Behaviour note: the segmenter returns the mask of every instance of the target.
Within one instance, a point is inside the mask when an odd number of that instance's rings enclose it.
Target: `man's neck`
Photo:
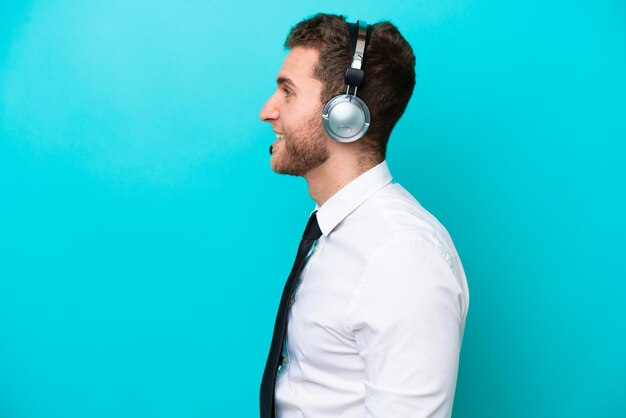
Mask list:
[[[349,183],[377,164],[360,162],[353,158],[349,160],[331,156],[326,162],[305,174],[304,177],[307,181],[310,196],[320,207],[336,193]]]

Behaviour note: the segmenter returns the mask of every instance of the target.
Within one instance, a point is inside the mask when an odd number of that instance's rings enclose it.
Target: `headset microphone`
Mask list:
[[[353,55],[351,67],[346,70],[345,81],[347,88],[346,93],[338,95],[329,100],[322,111],[322,121],[325,132],[333,139],[339,142],[346,143],[353,142],[361,138],[368,130],[370,123],[370,110],[364,101],[356,96],[358,88],[364,83],[364,72],[362,68],[365,50],[371,29],[363,20],[355,23],[348,23],[351,45],[351,51]],[[353,93],[349,94],[352,86]]]

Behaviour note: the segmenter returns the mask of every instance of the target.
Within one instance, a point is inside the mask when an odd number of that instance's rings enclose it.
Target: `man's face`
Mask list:
[[[317,50],[311,48],[295,47],[287,55],[277,78],[277,89],[264,105],[259,116],[262,120],[270,123],[278,139],[272,145],[272,155],[270,161],[271,168],[277,173],[301,176],[325,162],[329,156],[326,144],[327,136],[323,130],[321,118],[322,111],[321,94],[323,86],[321,81],[313,78],[313,69],[317,65],[319,54]]]

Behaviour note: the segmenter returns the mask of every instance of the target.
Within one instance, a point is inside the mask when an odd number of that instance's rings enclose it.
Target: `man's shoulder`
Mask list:
[[[428,211],[416,200],[414,196],[398,183],[391,183],[375,194],[363,204],[363,211],[372,218],[373,221],[389,232],[396,233],[402,233],[412,231],[416,233],[445,229],[435,216]]]
[[[375,242],[380,246],[394,242],[419,241],[424,242],[438,248],[441,252],[450,253],[455,253],[454,246],[448,232],[435,216],[423,207],[412,194],[399,184],[392,182],[365,201],[351,216],[353,222],[368,230],[368,235],[371,241]]]
[[[364,222],[368,222],[371,255],[380,255],[373,259],[377,264],[396,263],[403,254],[431,254],[438,255],[444,261],[459,280],[464,281],[464,274],[461,262],[451,237],[446,229],[438,219],[421,205],[412,195],[398,183],[391,183],[363,203],[362,212],[356,216],[363,216],[360,223],[365,226]]]

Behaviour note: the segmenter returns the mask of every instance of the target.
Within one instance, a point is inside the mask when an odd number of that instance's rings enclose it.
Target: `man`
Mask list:
[[[406,108],[415,84],[415,59],[411,48],[393,24],[385,21],[371,26],[366,36],[362,27],[348,26],[343,16],[319,14],[294,26],[284,45],[290,50],[278,74],[277,89],[261,109],[260,118],[271,125],[277,139],[270,148],[270,165],[274,172],[304,177],[316,206],[307,226],[290,279],[298,279],[285,288],[261,389],[261,417],[297,417],[451,417],[460,349],[469,300],[465,273],[451,239],[443,226],[391,177],[385,159],[386,145],[392,129]],[[371,124],[367,127],[367,116],[356,122],[357,135],[342,140],[342,132],[352,131],[353,126],[331,125],[324,105],[339,94],[350,102],[363,99],[371,114]],[[347,87],[346,69],[361,66],[365,77],[352,83],[361,87]],[[355,115],[368,113],[357,108]],[[366,47],[359,55],[364,40]]]

